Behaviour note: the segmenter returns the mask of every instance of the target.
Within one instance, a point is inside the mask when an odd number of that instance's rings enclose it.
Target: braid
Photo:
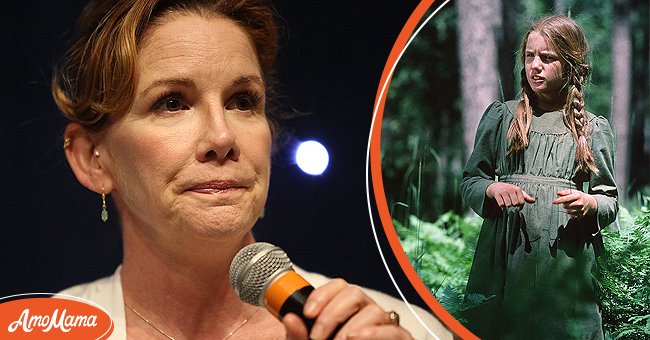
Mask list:
[[[528,146],[528,134],[532,119],[532,109],[531,100],[535,101],[535,97],[526,79],[525,71],[522,68],[521,75],[521,85],[522,89],[521,94],[521,99],[516,107],[513,120],[508,130],[507,137],[510,143],[506,154],[509,155],[514,152],[524,149]]]
[[[586,171],[590,170],[595,173],[599,172],[595,165],[593,155],[589,143],[590,126],[584,109],[585,103],[582,89],[582,85],[585,79],[584,75],[590,72],[589,66],[584,64],[577,67],[580,70],[571,69],[568,77],[570,88],[567,94],[567,104],[565,108],[564,122],[569,128],[574,138],[576,145],[576,162],[579,169]]]

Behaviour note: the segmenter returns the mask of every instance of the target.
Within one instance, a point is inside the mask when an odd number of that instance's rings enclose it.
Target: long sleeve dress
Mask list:
[[[528,147],[506,157],[508,145],[507,134],[517,101],[504,103],[495,102],[486,110],[479,124],[473,151],[465,167],[460,193],[468,205],[484,219],[467,285],[467,294],[481,294],[488,298],[487,302],[466,312],[463,316],[469,329],[483,339],[603,339],[602,320],[596,298],[596,285],[597,273],[595,259],[603,247],[600,230],[614,221],[618,210],[616,185],[613,177],[614,137],[607,119],[587,113],[591,132],[589,140],[598,174],[576,169],[574,139],[562,120],[562,111],[534,112],[532,119]],[[554,205],[550,202],[558,197],[556,193],[562,189],[583,190],[594,196],[597,202],[597,214],[580,219],[570,220],[562,205]],[[516,207],[501,209],[495,201],[486,196],[486,188],[496,181],[515,184],[537,200],[533,204],[526,204],[520,212]]]

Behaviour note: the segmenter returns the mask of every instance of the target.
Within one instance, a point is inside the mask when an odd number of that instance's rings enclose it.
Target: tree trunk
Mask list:
[[[650,126],[647,122],[650,117],[650,106],[648,102],[648,95],[650,91],[650,53],[650,45],[649,6],[647,0],[633,1],[632,8],[636,9],[632,12],[633,61],[631,107],[630,147],[630,157],[629,164],[635,164],[629,168],[629,182],[630,192],[638,192],[645,186],[650,185]]]
[[[565,13],[566,9],[566,7],[565,0],[554,0],[554,13],[557,15],[565,15],[568,13]]]
[[[619,189],[619,198],[623,203],[627,197],[629,181],[630,129],[629,125],[630,121],[630,105],[632,50],[630,23],[630,10],[627,4],[627,0],[616,0],[614,4],[614,9],[612,43],[612,113],[611,117],[612,123],[617,139],[617,145],[615,161],[615,173],[616,179]]]
[[[461,108],[463,119],[465,150],[466,159],[472,151],[476,130],[482,114],[490,103],[499,98],[499,78],[497,42],[500,37],[502,23],[501,16],[501,0],[478,1],[468,0],[457,0],[457,4],[459,40],[461,102]]]
[[[515,73],[520,71],[515,69],[516,61],[519,56],[519,48],[517,44],[517,30],[516,23],[517,7],[514,2],[513,4],[502,6],[502,20],[501,39],[498,40],[499,56],[498,60],[500,75],[500,86],[501,92],[500,97],[502,101],[515,99],[515,90],[516,86],[515,81],[516,78]]]

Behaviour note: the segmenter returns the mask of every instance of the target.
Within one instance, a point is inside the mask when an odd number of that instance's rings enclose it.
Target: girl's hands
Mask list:
[[[595,214],[597,210],[597,201],[592,195],[579,191],[570,189],[566,189],[557,192],[558,198],[552,201],[552,204],[562,204],[567,213],[571,219],[580,219],[589,215]],[[512,184],[500,182],[495,182],[488,186],[486,190],[486,195],[490,198],[495,199],[500,207],[505,208],[513,206],[517,206],[521,210],[525,203],[534,203],[535,199],[529,195],[523,190],[517,186]]]
[[[496,182],[489,185],[486,190],[487,197],[494,199],[501,208],[505,208],[515,206],[519,208],[519,210],[523,209],[524,203],[534,203],[536,199],[529,195],[523,190],[517,186],[512,184],[501,182]]]
[[[597,201],[592,195],[576,190],[566,189],[557,192],[557,198],[551,202],[554,204],[562,204],[567,213],[571,219],[580,219],[589,215],[595,214],[597,210]]]
[[[316,320],[310,334],[297,314],[286,314],[282,321],[287,331],[287,339],[325,339],[332,336],[338,325],[342,324],[341,328],[333,339],[413,339],[408,331],[391,321],[388,313],[372,301],[358,286],[352,285],[341,279],[334,279],[325,285],[316,289],[309,295],[303,311],[305,316]]]

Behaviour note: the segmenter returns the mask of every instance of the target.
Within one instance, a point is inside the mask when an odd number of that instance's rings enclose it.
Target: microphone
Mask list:
[[[229,278],[231,286],[242,301],[253,305],[265,307],[280,320],[288,313],[294,313],[301,318],[310,332],[315,320],[303,316],[303,308],[308,295],[315,289],[308,282],[293,270],[292,264],[287,254],[280,248],[267,242],[256,242],[241,249],[232,260],[229,272]]]

